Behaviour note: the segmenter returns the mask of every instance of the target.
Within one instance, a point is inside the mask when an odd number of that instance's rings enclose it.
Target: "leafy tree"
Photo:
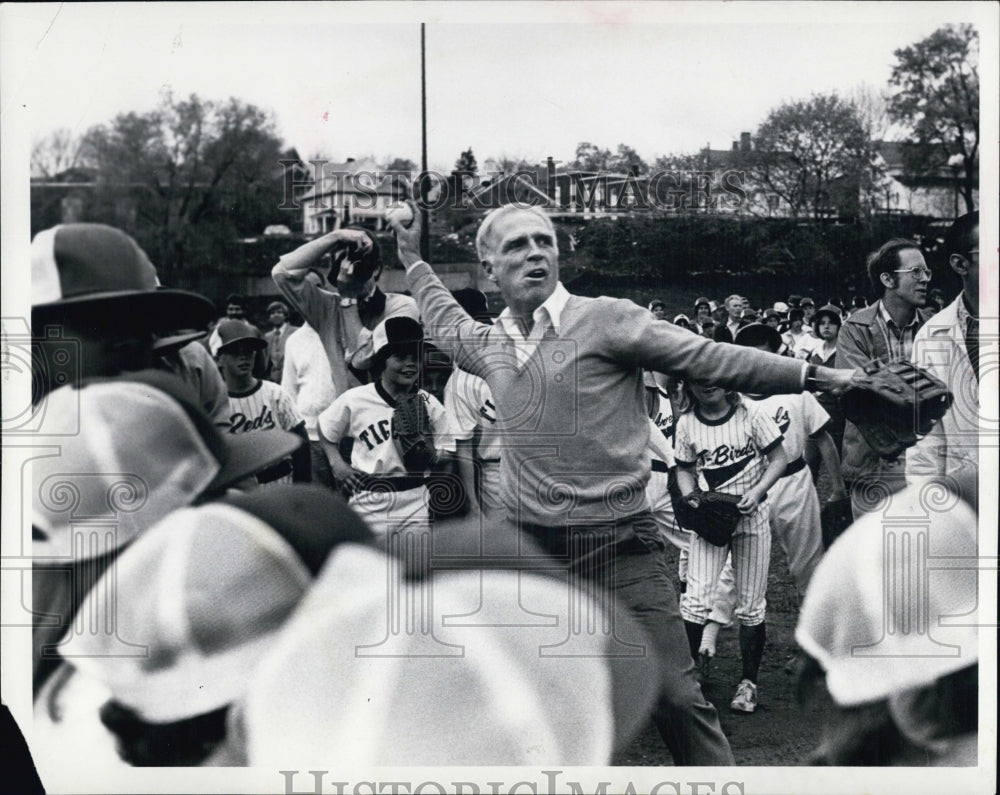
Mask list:
[[[97,171],[98,199],[108,206],[132,205],[125,221],[117,220],[144,246],[168,278],[180,271],[225,265],[235,238],[260,234],[269,223],[289,223],[290,218],[276,209],[282,200],[283,183],[280,162],[285,155],[272,113],[233,98],[222,102],[202,99],[195,95],[179,101],[168,94],[154,112],[120,114],[109,123],[92,128],[84,137],[84,154]]]
[[[756,133],[754,148],[749,152],[739,152],[736,163],[746,168],[750,181],[775,194],[787,204],[793,217],[808,215],[821,219],[834,204],[857,205],[858,191],[867,192],[875,180],[873,149],[866,127],[854,105],[833,93],[828,95],[813,95],[810,99],[786,103],[771,111]]]
[[[396,157],[391,160],[385,170],[392,171],[405,172],[413,174],[416,174],[419,170],[416,163],[409,159]]]
[[[979,125],[979,35],[970,24],[944,25],[926,38],[910,46],[895,51],[896,61],[889,83],[896,89],[889,103],[890,117],[912,130],[911,140],[915,143],[907,165],[917,173],[929,173],[949,164],[949,156],[958,156],[963,174],[961,187],[967,210],[974,210],[973,189],[978,183]]]
[[[507,153],[504,153],[499,156],[494,158],[488,158],[484,163],[485,173],[491,175],[498,174],[511,175],[520,171],[535,169],[538,164],[531,162],[524,157],[511,155]]]
[[[649,170],[649,166],[638,154],[633,148],[623,143],[618,145],[616,155],[610,159],[609,165],[612,170],[617,172],[628,173],[635,167],[637,174],[646,174]]]
[[[460,172],[470,172],[474,174],[478,172],[478,164],[471,146],[469,149],[462,152],[455,164],[455,171]]]
[[[609,171],[612,158],[611,152],[606,149],[602,149],[591,143],[585,141],[578,143],[575,154],[575,159],[569,165],[571,169],[583,171],[602,172]]]

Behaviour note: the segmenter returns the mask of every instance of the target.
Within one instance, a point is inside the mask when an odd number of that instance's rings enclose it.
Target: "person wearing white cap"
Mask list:
[[[881,766],[888,765],[976,765],[978,725],[978,636],[978,552],[976,512],[939,482],[908,486],[890,497],[879,513],[866,513],[831,546],[813,575],[795,633],[797,643],[812,659],[803,671],[799,700],[806,701],[814,683],[825,675],[826,688],[838,708],[825,720],[822,743],[809,760],[811,764]]]
[[[408,317],[392,317],[380,323],[373,332],[372,371],[376,379],[373,383],[351,389],[340,395],[318,418],[318,431],[338,484],[351,493],[350,504],[378,535],[383,536],[407,527],[427,526],[430,520],[427,471],[408,471],[395,441],[394,414],[399,399],[415,391],[425,403],[436,450],[440,453],[455,453],[455,440],[444,408],[436,398],[418,387],[423,331],[419,323]],[[349,464],[341,455],[339,444],[346,437],[354,440]]]
[[[255,674],[246,699],[245,720],[249,764],[261,767],[368,766],[607,765],[643,726],[656,690],[656,659],[634,644],[627,655],[615,641],[649,643],[619,604],[614,606],[616,635],[570,629],[574,609],[598,610],[593,593],[574,589],[562,578],[536,573],[486,569],[435,573],[429,581],[403,580],[392,604],[387,605],[385,586],[386,558],[362,547],[346,545],[335,551],[308,596]],[[425,632],[392,631],[392,639],[385,637],[387,611],[426,601],[434,607]],[[478,626],[445,622],[444,617],[463,614],[481,601],[482,621]],[[517,584],[522,601],[481,600],[481,594],[508,590],[506,580]],[[525,627],[523,607],[559,617],[557,623]]]
[[[35,693],[58,664],[57,643],[64,635],[88,590],[120,551],[170,511],[220,494],[230,487],[244,486],[251,473],[288,455],[302,443],[296,436],[279,431],[258,442],[223,434],[199,409],[196,395],[177,377],[153,369],[114,378],[85,380],[81,387],[65,386],[48,394],[44,419],[32,441],[37,447],[58,449],[58,454],[32,458],[32,464],[33,650]]]
[[[68,770],[78,783],[81,768],[99,773],[105,786],[120,766],[236,766],[245,764],[239,706],[256,668],[335,547],[373,544],[372,534],[335,493],[321,487],[296,485],[227,496],[220,501],[174,511],[146,532],[118,557],[115,569],[104,576],[114,578],[117,634],[85,633],[70,635],[59,648],[64,664],[44,687],[35,705],[34,753],[44,783],[54,789]],[[97,587],[89,594],[80,611],[106,621],[108,608],[103,588]]]

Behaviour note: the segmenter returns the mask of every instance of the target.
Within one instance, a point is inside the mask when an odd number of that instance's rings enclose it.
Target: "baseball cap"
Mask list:
[[[320,570],[330,551],[340,543],[369,542],[371,533],[337,494],[320,486],[284,485],[259,493],[181,509],[163,518],[118,557],[115,568],[104,575],[115,579],[117,633],[69,633],[59,651],[76,669],[102,683],[115,699],[149,722],[165,723],[211,712],[241,698],[254,670]],[[87,596],[81,608],[88,615],[106,612],[101,582]],[[120,637],[145,650],[144,655],[122,656]]]
[[[742,319],[754,321],[758,318],[758,314],[755,309],[750,308],[746,308],[741,315]]]
[[[772,308],[764,310],[763,315],[764,319],[773,317],[774,318],[781,319],[781,314],[776,310]]]
[[[734,339],[735,344],[748,347],[756,347],[760,345],[766,345],[771,352],[777,352],[781,345],[781,337],[777,330],[768,325],[757,323],[751,323],[738,330]]]
[[[265,350],[268,346],[268,342],[259,336],[256,329],[244,321],[233,318],[227,318],[220,321],[216,329],[217,333],[213,340],[214,346],[213,355],[225,352],[226,348],[240,342],[248,342],[257,350]]]
[[[800,302],[801,307],[811,306],[815,306],[814,300],[808,297],[803,297]]]
[[[424,338],[422,326],[419,322],[409,317],[398,316],[387,318],[379,323],[372,332],[372,340],[373,356],[386,356],[396,353],[415,352]]]
[[[267,305],[267,313],[269,314],[274,311],[282,311],[288,314],[288,308],[286,304],[280,301],[274,301]]]
[[[694,303],[695,310],[702,305],[709,306],[707,307],[711,308],[711,302],[705,297],[698,297]]]
[[[465,311],[469,315],[480,322],[492,324],[492,319],[489,310],[487,297],[485,293],[475,288],[461,288],[456,290],[452,291],[452,295],[459,304]]]
[[[799,295],[793,294],[788,297],[787,302],[790,308],[795,308],[800,306],[802,298]]]
[[[690,325],[691,322],[689,317],[685,314],[682,313],[675,316],[672,322],[675,324],[679,324],[680,321],[684,321],[686,323]]]
[[[832,544],[815,570],[803,603],[795,637],[802,649],[817,660],[826,673],[827,690],[839,706],[850,706],[887,698],[893,699],[978,661],[977,618],[977,516],[970,507],[937,483],[918,483],[892,495],[882,510],[865,514]],[[919,595],[898,593],[904,582],[919,584]],[[907,540],[913,544],[913,556],[903,553]]]
[[[353,279],[357,281],[366,281],[381,265],[381,251],[379,242],[371,232],[363,227],[355,226],[348,226],[342,228],[363,232],[370,242],[370,247],[362,253],[360,245],[353,241],[340,241],[331,249],[330,254],[333,264],[330,278],[334,280],[341,264],[346,258],[355,262],[353,274]]]
[[[32,302],[32,323],[35,328],[58,323],[68,313],[99,313],[103,320],[127,326],[140,326],[155,331],[171,331],[178,328],[203,328],[212,320],[216,309],[206,297],[191,292],[160,288],[155,268],[146,254],[129,235],[118,229],[101,224],[81,223],[56,226],[36,233],[31,246]]]
[[[666,305],[664,301],[660,299],[653,299],[648,305],[648,310],[651,311],[658,307],[666,310]]]
[[[820,320],[826,317],[834,321],[839,325],[842,323],[842,313],[840,309],[834,305],[828,304],[818,309],[814,314],[812,321],[813,326],[818,326]]]
[[[397,632],[385,643],[387,558],[369,549],[345,545],[337,549],[257,673],[244,701],[249,765],[328,761],[354,765],[394,765],[609,764],[615,746],[646,722],[658,689],[654,655],[614,658],[609,634],[587,633],[576,636],[581,646],[564,651],[566,633],[553,627],[551,649],[545,645],[548,638],[522,626],[523,613],[516,600],[481,600],[481,593],[516,587],[525,606],[567,604],[567,581],[532,573],[492,570],[439,573],[424,581],[402,581],[398,604],[432,604],[435,617],[464,614],[481,603],[476,626],[445,624],[433,618],[434,634]],[[577,592],[589,607],[597,607],[589,595]]]
[[[303,443],[297,435],[278,430],[249,436],[223,435],[200,410],[197,397],[185,382],[166,372],[147,369],[116,378],[87,380],[80,387],[66,386],[49,393],[44,405],[45,413],[37,442],[43,445],[48,437],[60,445],[60,454],[32,459],[33,496],[32,521],[37,531],[32,551],[36,558],[92,557],[111,550],[74,549],[74,527],[79,528],[80,517],[108,519],[104,526],[114,522],[113,548],[122,547],[172,510],[185,506],[210,493],[219,491],[288,456]]]
[[[773,310],[781,315],[787,315],[789,308],[787,303],[780,301],[776,301],[773,306]]]

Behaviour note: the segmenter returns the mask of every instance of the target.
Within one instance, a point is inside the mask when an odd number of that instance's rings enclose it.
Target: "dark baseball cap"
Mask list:
[[[155,268],[146,254],[131,237],[121,230],[101,224],[80,223],[62,225],[41,231],[33,238],[31,250],[32,298],[32,324],[37,327],[59,323],[68,316],[99,316],[102,322],[130,328],[138,327],[163,334],[179,329],[203,329],[214,317],[215,307],[206,297],[191,292],[160,287]]]
[[[739,330],[734,339],[735,344],[747,347],[756,347],[764,344],[771,352],[777,352],[781,345],[781,337],[775,328],[767,325],[758,323],[752,323]]]
[[[219,343],[213,352],[215,354],[226,352],[227,348],[237,343],[248,342],[255,350],[262,350],[268,347],[267,341],[260,337],[254,327],[244,321],[233,318],[221,320],[217,328]]]

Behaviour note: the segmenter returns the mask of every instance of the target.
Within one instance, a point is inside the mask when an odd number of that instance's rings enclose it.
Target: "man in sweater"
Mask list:
[[[571,570],[595,581],[614,583],[614,597],[630,607],[648,634],[661,667],[661,694],[652,716],[677,765],[732,765],[733,757],[713,706],[705,700],[698,685],[658,532],[643,491],[650,475],[650,457],[636,454],[647,446],[650,430],[644,399],[642,368],[713,381],[728,387],[768,393],[802,391],[806,381],[806,363],[711,342],[669,323],[657,322],[647,310],[627,300],[573,297],[559,281],[557,237],[548,216],[536,208],[505,206],[492,211],[478,228],[477,250],[486,277],[497,284],[507,305],[494,326],[477,323],[465,313],[419,254],[420,221],[406,227],[390,216],[409,283],[430,334],[439,346],[451,352],[458,366],[486,380],[495,398],[498,427],[504,439],[500,495],[509,520]],[[810,368],[812,386],[842,390],[851,382],[852,373]]]

